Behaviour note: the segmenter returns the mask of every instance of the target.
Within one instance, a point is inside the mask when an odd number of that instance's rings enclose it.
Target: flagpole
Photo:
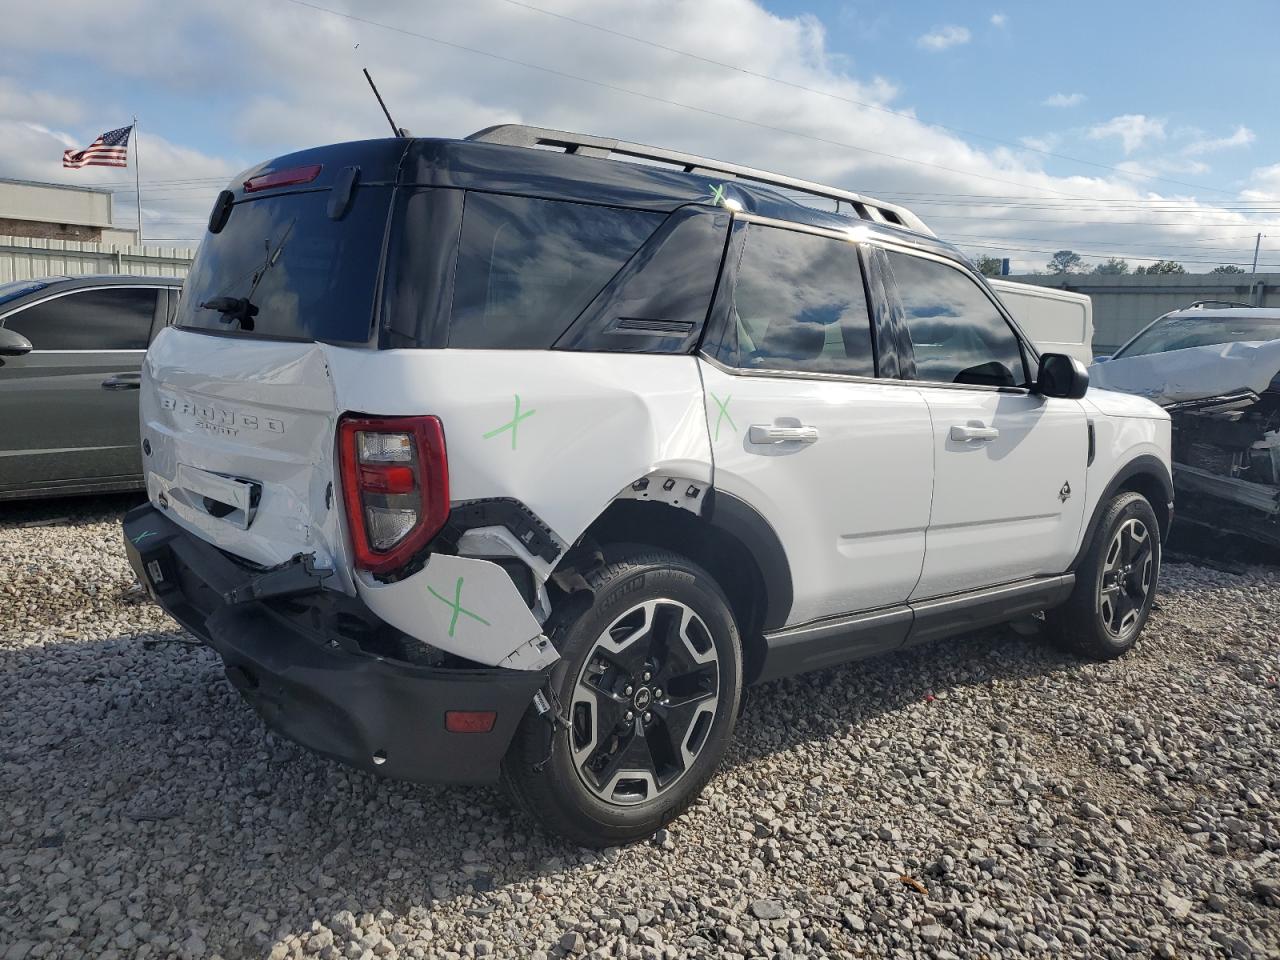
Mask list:
[[[135,193],[138,226],[137,233],[137,240],[140,247],[143,242],[143,229],[141,207],[140,176],[140,158],[137,119],[135,114],[133,122],[132,138],[134,143]]]

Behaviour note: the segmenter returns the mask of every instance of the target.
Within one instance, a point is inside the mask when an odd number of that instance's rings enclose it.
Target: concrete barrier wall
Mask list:
[[[88,242],[6,236],[0,235],[0,283],[54,276],[117,274],[177,277],[185,277],[195,252],[193,248],[104,244]]]
[[[1257,306],[1280,307],[1280,273],[1240,274],[1189,274],[1100,276],[1088,274],[1046,275],[1016,275],[1001,279],[1063,289],[1087,294],[1093,299],[1094,339],[1094,354],[1108,354],[1161,314],[1187,306],[1197,300],[1230,300]]]

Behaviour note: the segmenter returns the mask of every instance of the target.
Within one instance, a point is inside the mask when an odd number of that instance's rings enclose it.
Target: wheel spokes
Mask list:
[[[640,604],[619,617],[597,640],[581,669],[570,707],[570,747],[574,764],[588,788],[605,800],[623,804],[644,802],[668,787],[688,769],[704,743],[718,706],[719,666],[714,643],[705,624],[687,605],[671,600],[657,599]]]

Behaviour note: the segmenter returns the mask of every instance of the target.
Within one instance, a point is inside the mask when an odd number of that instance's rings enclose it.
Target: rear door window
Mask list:
[[[5,319],[4,326],[25,336],[36,350],[146,350],[155,312],[158,290],[154,288],[126,288],[122,287],[69,293],[37,304],[17,312]]]
[[[572,203],[469,192],[465,202],[448,343],[453,348],[545,348],[551,346],[598,293],[665,220],[664,214]]]
[[[916,371],[915,380],[990,386],[1022,386],[1028,382],[1020,341],[999,310],[973,279],[958,269],[942,262],[893,251],[886,251],[897,293],[904,309]]]
[[[741,367],[874,377],[875,367],[870,320],[856,244],[847,241],[755,224],[747,230],[745,247],[737,270],[732,318],[738,340],[737,365]]]

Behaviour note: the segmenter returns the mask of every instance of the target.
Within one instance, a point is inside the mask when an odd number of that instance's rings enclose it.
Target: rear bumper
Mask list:
[[[273,599],[233,603],[224,598],[257,576],[208,543],[184,531],[150,504],[129,511],[124,520],[125,547],[132,567],[153,598],[182,625],[219,653],[230,681],[272,729],[303,746],[379,775],[421,782],[492,783],[517,726],[548,672],[486,667],[458,669],[407,662],[369,652],[364,645],[402,641],[404,636],[378,621],[358,599],[316,586],[307,592]],[[452,733],[445,729],[445,712],[451,710],[496,712],[494,727],[488,733]]]

